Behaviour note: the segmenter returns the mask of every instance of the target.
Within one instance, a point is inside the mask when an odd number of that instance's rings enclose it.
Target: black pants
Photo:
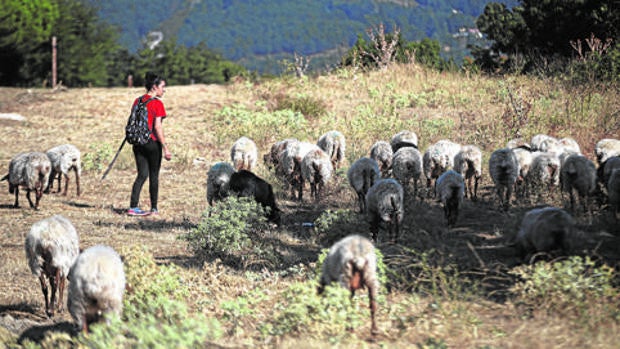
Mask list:
[[[151,140],[146,145],[133,145],[133,151],[135,158],[138,173],[133,185],[131,194],[130,205],[131,208],[138,207],[140,194],[143,185],[148,176],[149,179],[149,190],[151,205],[151,209],[157,209],[158,195],[158,181],[162,158],[162,148],[161,143]]]

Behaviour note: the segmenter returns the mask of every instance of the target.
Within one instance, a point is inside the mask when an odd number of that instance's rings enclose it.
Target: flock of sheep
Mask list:
[[[426,196],[434,196],[441,203],[449,227],[456,223],[463,200],[468,197],[473,201],[478,200],[478,186],[482,173],[482,151],[476,145],[462,145],[446,140],[441,140],[429,146],[423,154],[418,150],[418,136],[412,131],[401,131],[393,136],[390,142],[380,141],[373,144],[367,156],[353,162],[347,172],[349,183],[356,194],[360,212],[367,215],[372,239],[376,244],[380,226],[384,227],[390,241],[397,242],[404,213],[404,202],[409,186],[413,185],[412,199],[418,197],[418,184],[423,174],[426,179]],[[590,209],[592,196],[602,195],[608,200],[615,218],[620,219],[620,140],[604,139],[598,142],[595,149],[598,167],[582,153],[576,141],[570,138],[557,139],[547,135],[535,135],[529,144],[520,139],[510,140],[505,148],[493,151],[489,159],[488,168],[501,208],[508,211],[514,192],[517,197],[530,199],[548,189],[551,194],[558,188],[569,195],[571,211],[575,212],[575,191],[578,195],[585,212]],[[309,182],[311,198],[318,201],[323,194],[324,188],[344,159],[346,144],[344,135],[337,131],[329,131],[320,137],[316,144],[290,138],[274,143],[264,158],[265,163],[291,190],[292,198],[302,201],[304,184]],[[377,288],[376,273],[376,258],[372,241],[356,235],[344,238],[333,246],[324,265],[319,292],[328,282],[337,281],[353,293],[359,288],[366,286],[369,290],[373,334],[376,330],[374,318],[376,307],[374,300]],[[207,185],[207,199],[210,205],[232,193],[238,195],[254,197],[257,202],[278,212],[271,185],[254,175],[251,184],[243,185],[240,190],[238,181],[231,181],[238,172],[254,171],[258,157],[258,150],[254,142],[243,136],[233,144],[231,154],[232,166],[226,162],[215,163],[208,172]],[[563,209],[552,207],[532,209],[525,215],[514,243],[517,252],[527,261],[534,253],[558,250],[569,252],[578,234],[574,218]],[[258,180],[266,189],[261,191],[253,188]]]
[[[386,229],[389,241],[397,242],[404,213],[404,197],[434,196],[442,205],[448,226],[455,225],[464,197],[477,201],[478,182],[482,174],[482,151],[475,145],[462,145],[446,140],[441,140],[429,146],[423,154],[419,152],[415,132],[403,131],[393,136],[390,143],[378,140],[370,149],[369,155],[353,162],[347,172],[348,181],[356,194],[360,212],[367,216],[373,241],[358,235],[348,236],[332,246],[324,263],[318,291],[322,292],[326,285],[335,281],[351,291],[352,296],[357,289],[368,287],[372,322],[371,333],[377,333],[375,318],[378,284],[374,247],[381,225]],[[585,212],[591,207],[590,200],[596,194],[605,193],[615,218],[620,217],[620,140],[604,139],[598,142],[595,149],[598,166],[582,155],[578,144],[570,138],[558,139],[545,135],[536,135],[529,144],[521,140],[511,140],[505,148],[493,151],[489,159],[488,169],[501,207],[508,211],[513,191],[517,197],[528,197],[546,188],[560,187],[562,192],[569,193],[571,209],[575,213],[574,191],[578,195]],[[125,285],[123,265],[117,253],[108,246],[93,246],[80,254],[78,236],[72,224],[64,217],[57,215],[34,224],[27,236],[25,246],[30,267],[34,275],[39,277],[48,316],[61,309],[65,279],[70,279],[68,302],[69,310],[77,325],[83,330],[109,312],[120,313]],[[290,188],[292,197],[301,202],[306,181],[310,184],[310,196],[317,201],[321,199],[326,185],[343,162],[346,146],[344,135],[337,131],[328,131],[315,144],[287,138],[275,143],[264,157],[265,164]],[[230,162],[216,162],[207,173],[207,200],[210,205],[232,194],[251,197],[267,208],[269,221],[280,224],[280,214],[271,184],[254,174],[258,158],[258,149],[251,139],[243,136],[232,145]],[[69,144],[50,149],[47,154],[34,152],[19,154],[12,159],[6,179],[18,205],[18,187],[25,188],[31,206],[37,209],[43,192],[52,185],[57,173],[60,192],[60,173],[66,177],[64,194],[68,193],[68,171],[75,170],[77,190],[79,196],[80,152]],[[515,241],[516,250],[526,259],[536,252],[559,250],[570,251],[573,238],[577,233],[574,218],[563,209],[552,207],[532,209],[524,217]],[[422,178],[422,173],[426,179],[426,194],[419,195],[418,183]],[[30,200],[30,191],[36,191],[36,204]],[[48,300],[47,281],[51,284],[51,296]]]

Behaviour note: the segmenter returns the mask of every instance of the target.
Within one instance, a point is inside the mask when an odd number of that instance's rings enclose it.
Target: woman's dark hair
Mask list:
[[[158,75],[151,72],[147,72],[145,75],[145,87],[147,91],[150,91],[153,86],[155,86],[159,85],[162,80],[166,80],[164,78]]]

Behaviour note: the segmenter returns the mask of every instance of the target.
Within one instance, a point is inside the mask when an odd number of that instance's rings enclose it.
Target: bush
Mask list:
[[[522,279],[511,290],[515,295],[517,303],[525,307],[526,311],[531,311],[535,310],[550,314],[590,318],[590,322],[599,318],[602,320],[611,316],[617,318],[620,314],[618,308],[614,305],[620,294],[612,285],[615,275],[613,268],[606,265],[597,266],[589,257],[583,258],[576,255],[567,260],[555,263],[539,263],[517,267],[511,272]]]

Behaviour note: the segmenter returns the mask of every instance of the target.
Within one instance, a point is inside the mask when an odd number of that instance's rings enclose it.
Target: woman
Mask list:
[[[158,200],[159,174],[161,165],[162,153],[166,160],[171,160],[172,156],[166,144],[162,125],[162,121],[166,116],[165,109],[163,103],[160,99],[165,92],[166,83],[163,78],[148,71],[145,76],[145,86],[147,93],[134,101],[134,107],[140,99],[144,102],[152,98],[152,100],[147,104],[149,129],[152,131],[149,142],[143,145],[133,145],[133,151],[135,158],[138,173],[132,188],[130,203],[130,207],[127,213],[134,216],[157,215],[159,210],[157,206]],[[139,198],[142,187],[148,176],[149,180],[149,191],[151,203],[151,211],[145,211],[139,208]]]

